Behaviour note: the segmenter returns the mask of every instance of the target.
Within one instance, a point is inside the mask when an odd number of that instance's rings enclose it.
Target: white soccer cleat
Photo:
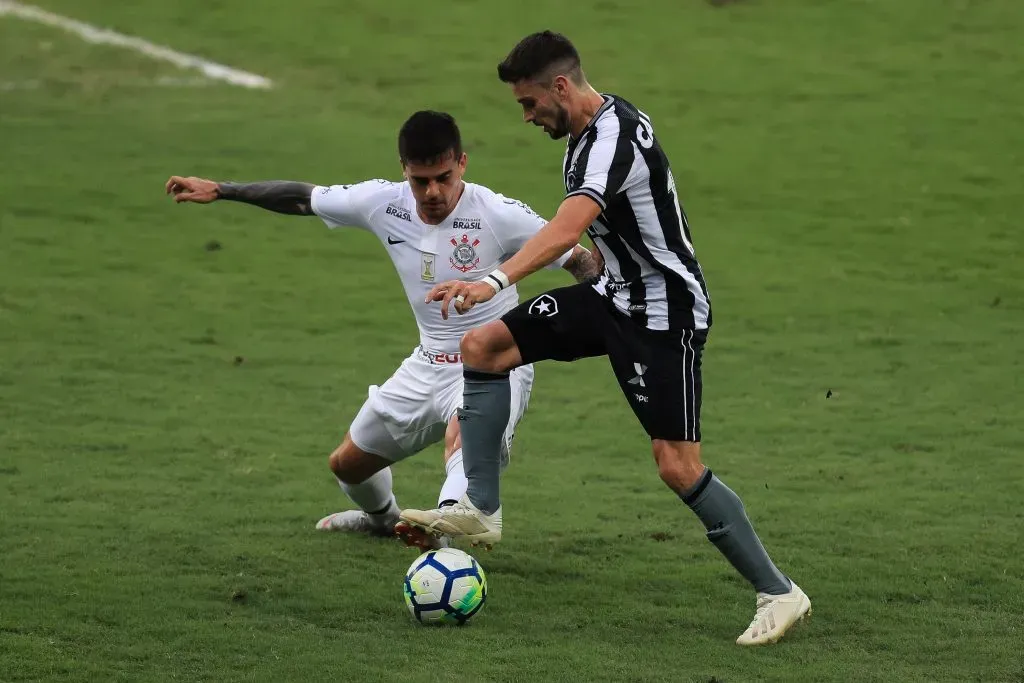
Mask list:
[[[464,496],[458,503],[433,510],[403,510],[400,515],[400,522],[421,530],[427,534],[436,538],[447,536],[453,540],[466,539],[473,545],[483,545],[489,549],[501,539],[502,519],[501,506],[493,514],[488,515],[479,510],[469,501],[468,496]]]
[[[809,598],[796,584],[791,582],[792,588],[790,592],[779,595],[772,595],[761,593],[757,594],[756,611],[754,618],[747,629],[736,641],[737,645],[752,646],[776,643],[793,626],[811,615],[811,604]]]
[[[346,510],[329,515],[321,519],[316,525],[316,529],[323,531],[333,531],[355,533],[361,533],[374,536],[391,536],[395,534],[393,526],[382,521],[378,521],[362,510]]]

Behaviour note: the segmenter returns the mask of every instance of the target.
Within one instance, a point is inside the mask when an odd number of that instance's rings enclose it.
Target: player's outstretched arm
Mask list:
[[[173,195],[176,202],[189,202],[206,204],[220,199],[251,204],[267,210],[290,215],[313,215],[311,200],[314,184],[295,181],[269,181],[246,183],[217,182],[203,178],[173,176],[166,182],[166,193]]]

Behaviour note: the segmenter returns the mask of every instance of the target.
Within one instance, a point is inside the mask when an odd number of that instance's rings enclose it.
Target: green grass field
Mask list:
[[[1024,145],[1024,18],[1017,0],[753,0],[717,7],[701,2],[490,3],[332,2],[39,0],[48,9],[271,77],[279,87],[255,92],[207,81],[128,51],[91,45],[58,30],[0,15],[0,681],[156,681],[1023,681],[1024,412],[1024,242],[1019,223]],[[815,618],[775,647],[748,651],[732,644],[753,613],[753,595],[704,538],[701,524],[658,480],[646,442],[603,360],[542,365],[504,487],[506,542],[480,558],[489,575],[490,603],[466,629],[425,629],[409,620],[400,579],[415,553],[395,543],[314,533],[319,516],[347,506],[325,463],[372,383],[383,381],[415,345],[415,329],[391,265],[373,237],[236,205],[174,206],[161,192],[170,173],[240,180],[283,178],[329,183],[398,175],[395,131],[413,109],[443,107],[458,117],[471,158],[468,177],[551,213],[560,200],[561,147],[522,122],[493,66],[521,35],[546,26],[575,39],[594,85],[629,98],[649,113],[673,163],[714,301],[716,325],[705,357],[705,460],[741,495],[771,554],[814,599]],[[405,506],[432,504],[443,474],[439,447],[395,468],[396,491]],[[567,282],[550,272],[527,282],[526,293]]]

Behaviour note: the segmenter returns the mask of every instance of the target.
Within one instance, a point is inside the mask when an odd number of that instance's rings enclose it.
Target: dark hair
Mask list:
[[[549,81],[560,73],[569,75],[576,84],[582,84],[583,78],[579,54],[571,42],[563,35],[549,30],[529,35],[520,41],[497,67],[499,79],[506,83],[516,83],[523,80],[532,80]],[[559,73],[551,73],[552,68],[557,68]]]
[[[443,158],[450,152],[458,159],[463,153],[460,133],[454,118],[447,113],[434,111],[417,111],[401,127],[398,138],[398,149],[401,162],[431,163]]]

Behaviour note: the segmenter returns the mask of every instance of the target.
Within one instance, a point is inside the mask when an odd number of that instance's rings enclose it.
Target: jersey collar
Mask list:
[[[569,136],[568,146],[571,147],[584,137],[589,130],[593,127],[601,116],[614,104],[615,96],[602,93],[602,97],[605,101],[588,122],[586,126],[581,131],[577,137]]]

